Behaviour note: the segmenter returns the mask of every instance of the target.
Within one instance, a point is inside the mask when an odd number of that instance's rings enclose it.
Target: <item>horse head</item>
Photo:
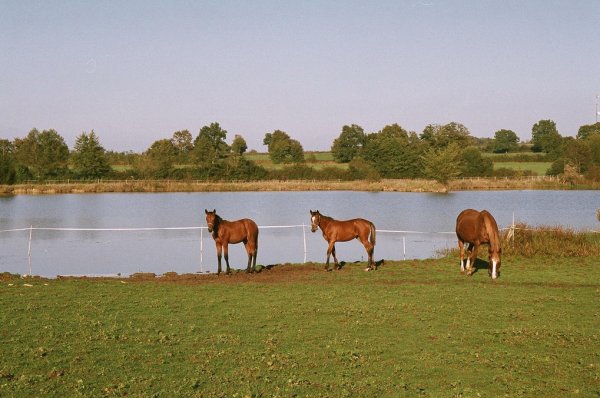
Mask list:
[[[212,234],[213,230],[217,228],[220,217],[216,214],[216,209],[213,209],[213,211],[209,211],[205,208],[206,219],[208,230]]]
[[[501,262],[501,240],[497,224],[494,218],[487,210],[483,210],[481,213],[483,217],[486,231],[489,241],[489,252],[488,250],[489,258],[489,274],[493,280],[499,276],[499,270]]]
[[[310,210],[311,220],[311,232],[316,232],[319,226],[320,220],[321,215],[318,210],[314,211]]]
[[[489,251],[489,263],[491,267],[489,272],[492,279],[496,279],[499,275],[499,270],[501,263],[501,248],[499,245],[495,245],[490,242]]]

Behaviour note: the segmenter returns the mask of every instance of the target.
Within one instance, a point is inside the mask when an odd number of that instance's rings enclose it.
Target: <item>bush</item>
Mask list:
[[[532,227],[523,223],[519,223],[515,226],[514,239],[507,239],[510,235],[510,230],[503,234],[503,254],[518,255],[529,257],[541,255],[557,257],[573,257],[596,256],[600,256],[600,234],[592,232],[578,232],[574,230],[562,227],[550,227],[546,226],[538,227]]]

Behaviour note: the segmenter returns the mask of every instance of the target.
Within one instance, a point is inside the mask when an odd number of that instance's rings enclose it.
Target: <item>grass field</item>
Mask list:
[[[600,270],[598,257],[565,258],[504,256],[500,279],[491,281],[482,265],[472,277],[460,275],[456,255],[436,260],[387,262],[375,272],[363,272],[363,264],[348,264],[340,271],[325,273],[320,265],[283,265],[255,274],[172,276],[115,280],[66,279],[51,280],[4,277],[0,284],[0,396],[90,396],[304,397],[386,397],[409,396],[444,397],[560,397],[569,396],[590,397],[600,395]]]
[[[494,169],[504,168],[522,171],[528,170],[533,172],[541,176],[545,175],[547,170],[549,169],[552,163],[550,162],[494,162]]]

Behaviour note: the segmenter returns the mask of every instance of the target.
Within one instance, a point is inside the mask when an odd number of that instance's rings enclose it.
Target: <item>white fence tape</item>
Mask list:
[[[203,244],[203,230],[208,228],[204,226],[170,227],[151,227],[129,228],[81,228],[59,227],[39,227],[29,226],[31,227],[0,230],[0,233],[20,232],[29,231],[28,253],[29,275],[32,275],[31,256],[31,247],[33,235],[33,231],[62,231],[69,232],[76,231],[117,232],[132,232],[155,231],[172,231],[195,230],[200,230],[201,234],[200,241],[200,245],[201,267],[202,267]],[[429,232],[409,230],[391,230],[377,229],[377,233],[401,234],[406,235],[450,235],[455,234],[455,231],[442,232],[434,231]],[[306,224],[298,224],[296,225],[273,225],[259,226],[260,229],[279,229],[302,228],[303,232],[304,254],[304,261],[306,262],[307,247],[306,236]],[[514,230],[535,230],[535,228],[520,228],[513,225],[499,229],[513,231],[510,237],[514,237]],[[406,260],[406,237],[403,235],[403,259]],[[590,230],[591,233],[600,233],[600,231]]]

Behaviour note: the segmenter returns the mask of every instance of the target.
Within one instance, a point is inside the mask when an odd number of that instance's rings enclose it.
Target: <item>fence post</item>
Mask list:
[[[403,260],[406,260],[406,238],[404,234],[403,237]]]
[[[34,226],[30,225],[30,230],[28,248],[28,258],[29,272],[29,276],[33,275],[32,274],[31,255],[31,251],[32,235],[33,227]]]
[[[306,263],[307,253],[306,236],[305,228],[305,224],[303,222],[302,226],[303,230],[303,234],[304,252],[304,263]]]
[[[201,233],[200,246],[200,272],[203,273],[203,228],[200,228]]]

